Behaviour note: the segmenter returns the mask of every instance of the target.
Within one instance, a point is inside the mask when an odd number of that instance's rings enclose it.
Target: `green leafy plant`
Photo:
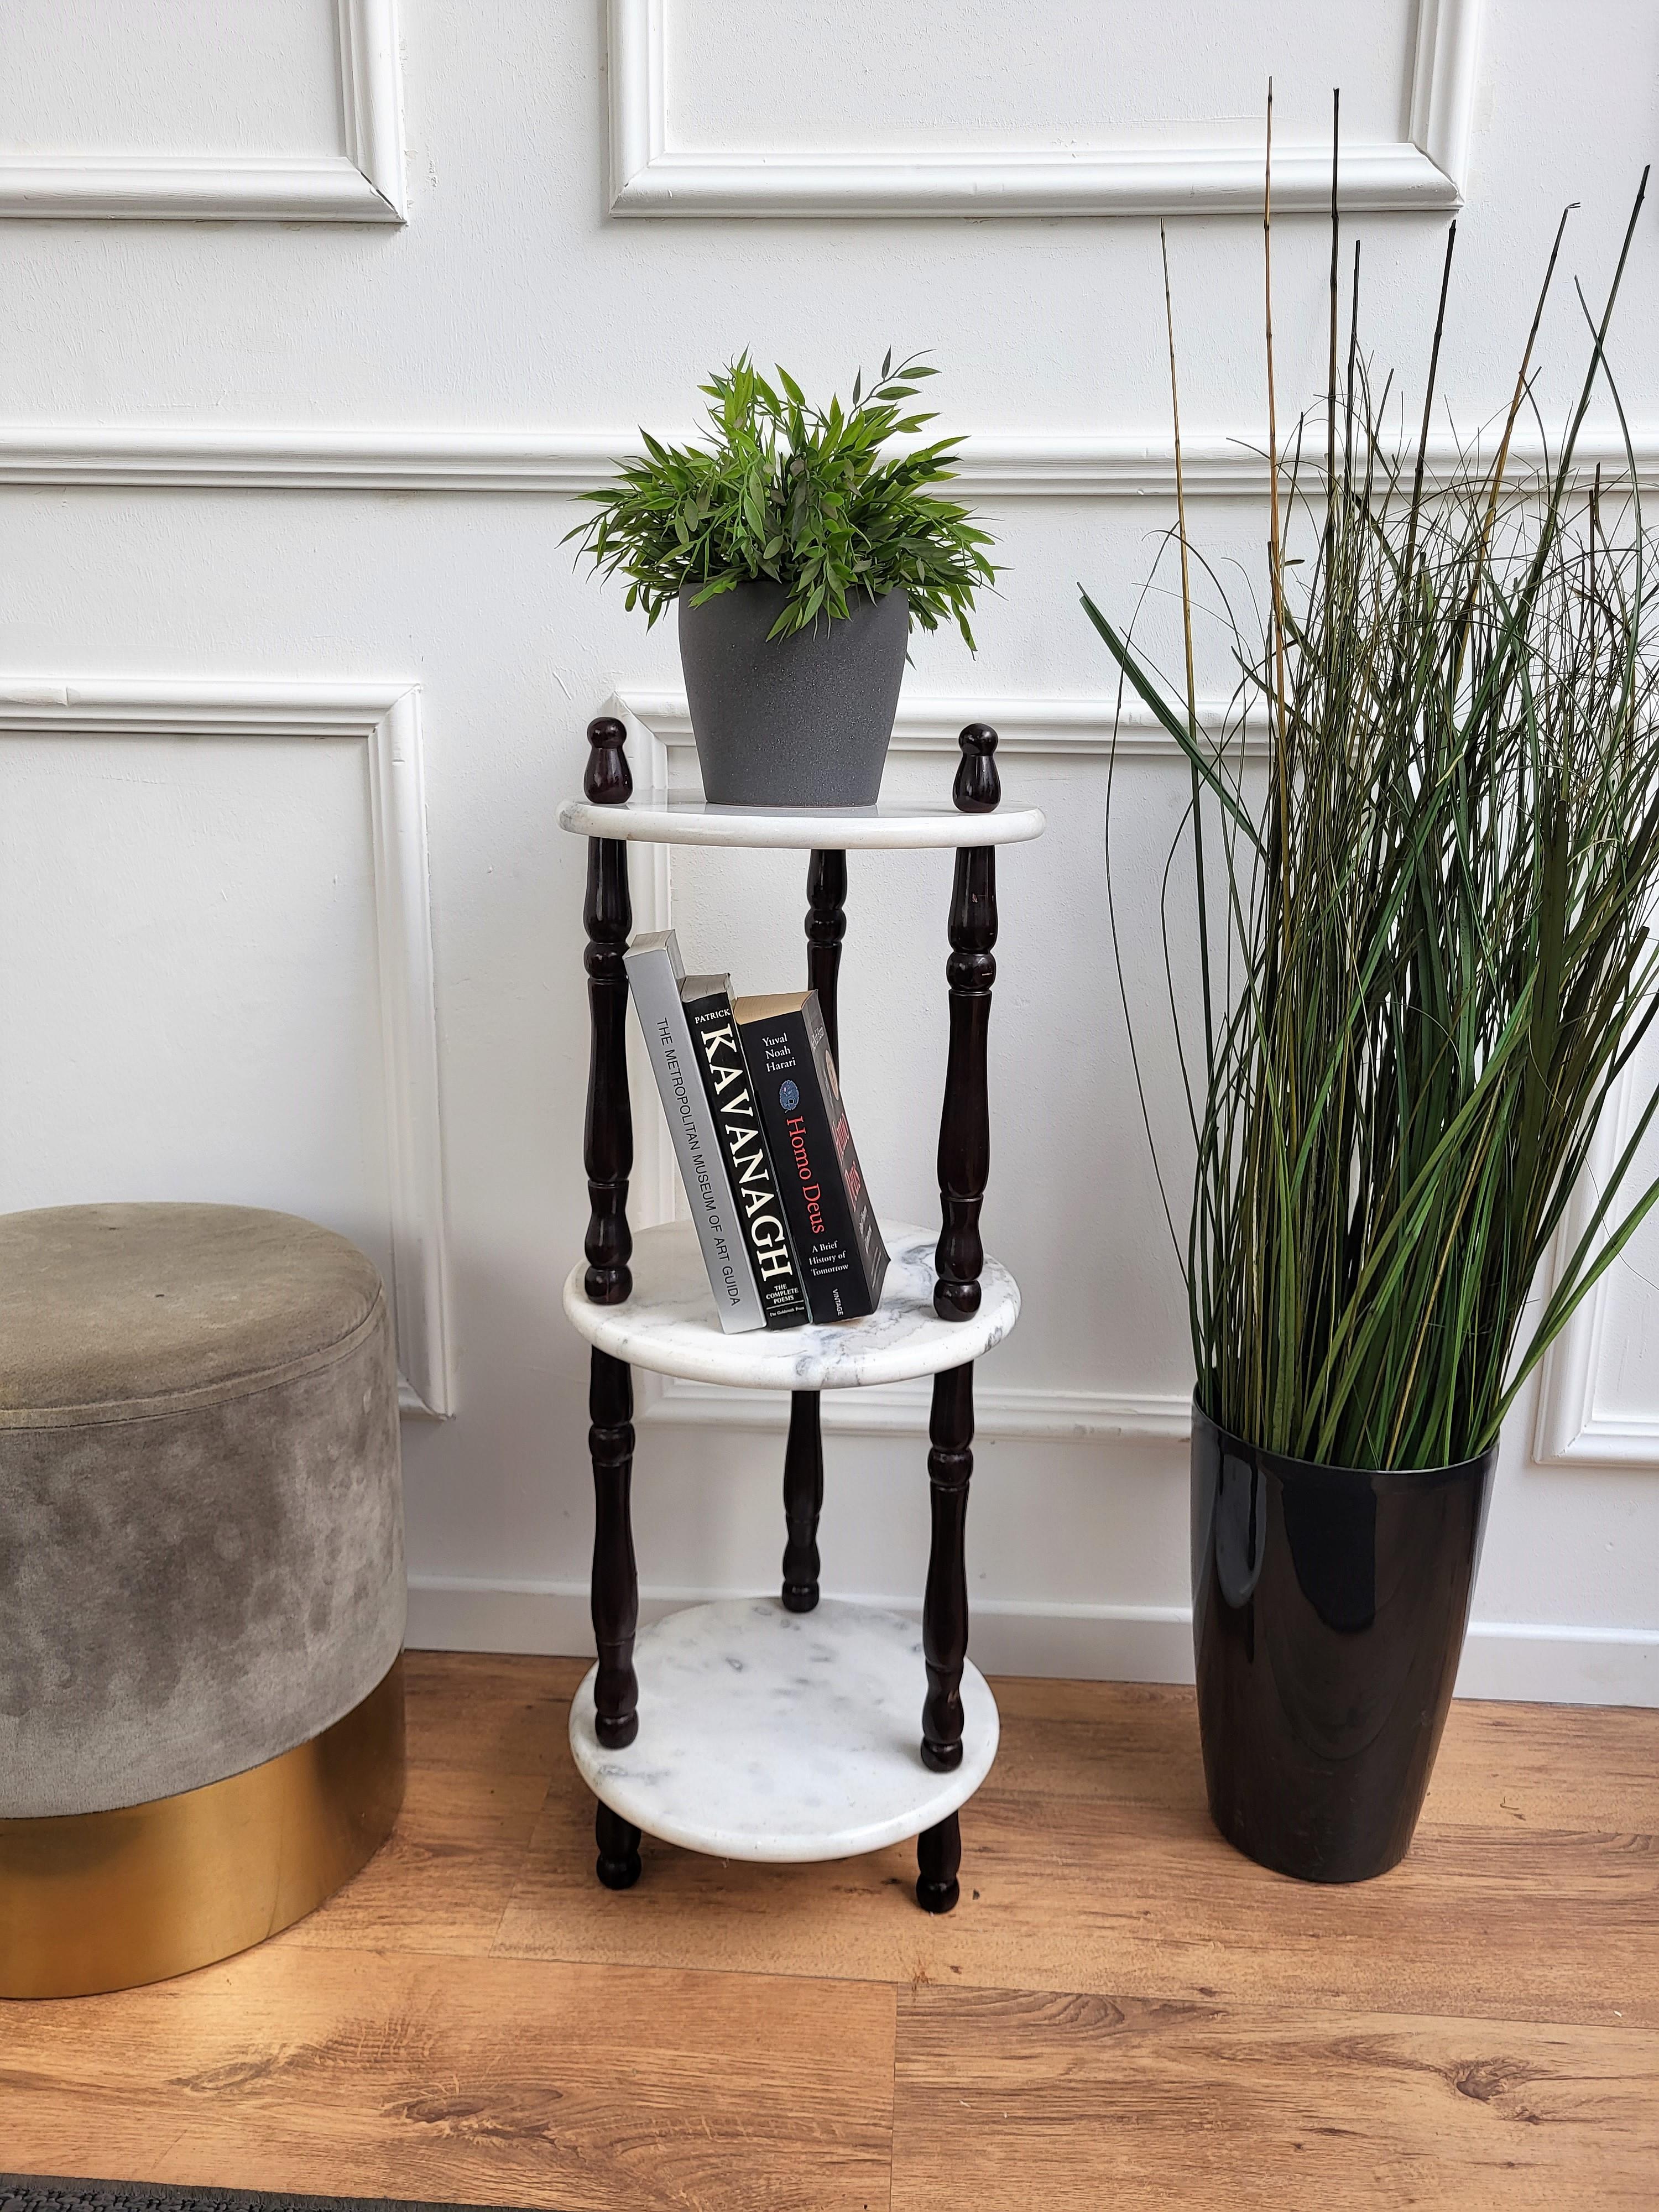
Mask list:
[[[1655,1019],[1656,963],[1646,923],[1659,887],[1659,674],[1650,635],[1650,554],[1630,453],[1618,491],[1577,469],[1574,451],[1595,387],[1613,390],[1604,346],[1636,216],[1602,313],[1589,315],[1589,364],[1559,449],[1511,483],[1513,432],[1533,393],[1532,352],[1557,255],[1553,252],[1500,442],[1490,464],[1467,452],[1448,481],[1425,484],[1426,441],[1452,256],[1449,246],[1414,468],[1394,458],[1352,320],[1339,379],[1335,238],[1323,471],[1278,450],[1270,401],[1271,567],[1261,627],[1231,631],[1238,684],[1222,727],[1200,726],[1184,493],[1177,511],[1187,679],[1183,701],[1085,594],[1085,608],[1129,685],[1187,758],[1192,801],[1170,860],[1191,866],[1194,903],[1172,915],[1166,872],[1163,956],[1196,1155],[1184,1255],[1200,1404],[1248,1443],[1332,1465],[1409,1468],[1455,1463],[1488,1448],[1524,1379],[1659,1198],[1659,1183],[1619,1200],[1659,1102],[1659,1091],[1633,1098],[1625,1141],[1551,1279],[1534,1290],[1613,1089]]]
[[[969,618],[977,589],[995,580],[987,550],[992,541],[963,507],[927,489],[951,480],[957,436],[882,458],[887,441],[915,435],[935,416],[903,411],[920,380],[938,373],[915,357],[893,368],[890,352],[868,394],[857,377],[849,406],[810,407],[795,380],[780,367],[775,388],[744,355],[703,386],[712,435],[705,445],[669,447],[645,433],[646,458],[623,466],[616,484],[584,495],[599,511],[569,533],[600,573],[626,574],[628,608],[642,607],[652,625],[684,590],[699,605],[743,583],[767,579],[787,588],[788,598],[770,634],[777,637],[850,614],[858,601],[905,589],[913,618],[927,629],[953,621],[973,649]]]

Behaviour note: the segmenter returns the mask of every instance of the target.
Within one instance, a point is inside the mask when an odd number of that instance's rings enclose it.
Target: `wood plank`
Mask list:
[[[1033,1755],[1026,1719],[1011,1709],[998,1771],[963,1814],[963,1901],[951,1917],[930,1920],[909,1899],[915,1856],[907,1846],[831,1866],[786,1869],[732,1865],[647,1843],[645,1879],[622,1898],[600,1891],[591,1877],[590,1802],[574,1773],[555,1774],[525,1869],[495,1939],[498,1954],[714,1968],[1175,1998],[1596,2021],[1659,2023],[1659,1846],[1650,1832],[1553,1828],[1511,1820],[1492,1796],[1498,1733],[1477,1731],[1474,1756],[1453,1753],[1450,1768],[1476,1774],[1463,1799],[1485,1816],[1468,1826],[1426,1822],[1405,1865],[1378,1881],[1340,1889],[1296,1884],[1252,1865],[1216,1836],[1188,1770],[1153,1747],[1117,1798],[1109,1759],[1095,1759],[1096,1789],[1080,1786],[1091,1753]],[[1595,1784],[1600,1811],[1644,1810],[1646,1784],[1606,1759]],[[1550,1809],[1562,1786],[1543,1779],[1548,1729],[1516,1768],[1516,1802]],[[1105,1701],[1120,1719],[1136,1700]]]
[[[405,1655],[410,1763],[503,1775],[548,1775],[568,1764],[568,1713],[569,1699],[587,1669],[588,1662],[573,1658],[410,1651]]]
[[[393,1835],[367,1868],[314,1912],[276,1941],[301,1947],[488,1954],[523,1867],[548,1787],[546,1776],[416,1765],[410,1769],[404,1805]]]
[[[1455,1700],[1424,1814],[1430,1825],[1490,1824],[1497,1831],[1526,1827],[1659,1834],[1659,1709],[1539,1705]]]
[[[1659,1832],[1659,1709],[1568,1707],[1460,1700],[1453,1703],[1423,1817],[1429,1825]],[[993,1684],[1006,1726],[995,1772],[999,1786],[1203,1810],[1204,1788],[1194,1693],[1179,1686],[1000,1678]]]
[[[1659,1833],[1659,1710],[1546,1705],[1457,1700],[1453,1705],[1424,1817],[1430,1824]],[[1001,1786],[1202,1809],[1203,1784],[1193,1692],[1182,1686],[1000,1677],[994,1685],[1006,1724],[996,1776]],[[568,1770],[567,1707],[588,1665],[582,1659],[410,1652],[410,1761],[500,1773],[547,1775]]]
[[[1282,2212],[1289,2204],[1346,2212],[1384,2207],[1456,2208],[1456,2212],[1602,2212],[1602,2208],[1652,2208],[1659,2185],[1659,2034],[1617,2029],[1149,2002],[1136,1999],[925,1987],[901,1995],[895,2091],[892,2212],[961,2212],[963,2206],[995,2206],[998,2212]]]
[[[888,2203],[895,1993],[860,1984],[335,1952],[273,1945],[179,1981],[117,1996],[7,2008],[0,2067],[5,2165],[18,2170],[216,2185],[560,2208],[562,2212],[722,2212],[779,2207],[812,2212],[864,2212]]]

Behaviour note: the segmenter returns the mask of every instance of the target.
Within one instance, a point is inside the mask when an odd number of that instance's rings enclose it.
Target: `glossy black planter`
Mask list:
[[[1465,1632],[1496,1450],[1449,1469],[1382,1473],[1329,1468],[1257,1449],[1224,1431],[1194,1407],[1191,1465],[1194,1615],[1200,1732],[1210,1809],[1219,1832],[1249,1856],[1278,1871],[1311,1881],[1352,1882],[1382,1874],[1401,1859],[1412,1839],[1448,1711]]]

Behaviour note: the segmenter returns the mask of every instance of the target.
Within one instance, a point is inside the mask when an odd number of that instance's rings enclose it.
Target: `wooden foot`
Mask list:
[[[782,1562],[782,1603],[791,1613],[807,1613],[818,1604],[820,1562],[817,1537],[823,1497],[823,1480],[819,1395],[815,1392],[793,1393],[783,1487],[787,1538]]]
[[[638,1846],[641,1832],[601,1802],[596,1807],[595,1832],[598,1847],[596,1873],[600,1884],[615,1892],[628,1889],[638,1881],[643,1867]]]
[[[953,1910],[959,1899],[958,1872],[961,1860],[959,1816],[953,1811],[940,1823],[920,1834],[917,1842],[919,1875],[915,1887],[917,1901],[924,1911],[942,1914]]]

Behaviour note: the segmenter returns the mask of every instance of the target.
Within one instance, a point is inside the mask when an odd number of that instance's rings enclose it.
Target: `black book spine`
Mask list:
[[[727,994],[723,992],[687,1000],[684,1007],[720,1147],[725,1160],[768,1328],[803,1326],[812,1316],[776,1179],[775,1171]]]
[[[870,1311],[878,1304],[889,1258],[868,1194],[854,1142],[827,1031],[816,994],[809,994],[803,1012],[807,1041],[830,1123],[836,1164],[863,1270]]]
[[[813,1320],[821,1323],[859,1317],[874,1311],[878,1296],[868,1281],[836,1158],[830,1102],[823,1094],[803,1012],[791,1012],[756,1018],[741,1024],[740,1034],[799,1261]]]

